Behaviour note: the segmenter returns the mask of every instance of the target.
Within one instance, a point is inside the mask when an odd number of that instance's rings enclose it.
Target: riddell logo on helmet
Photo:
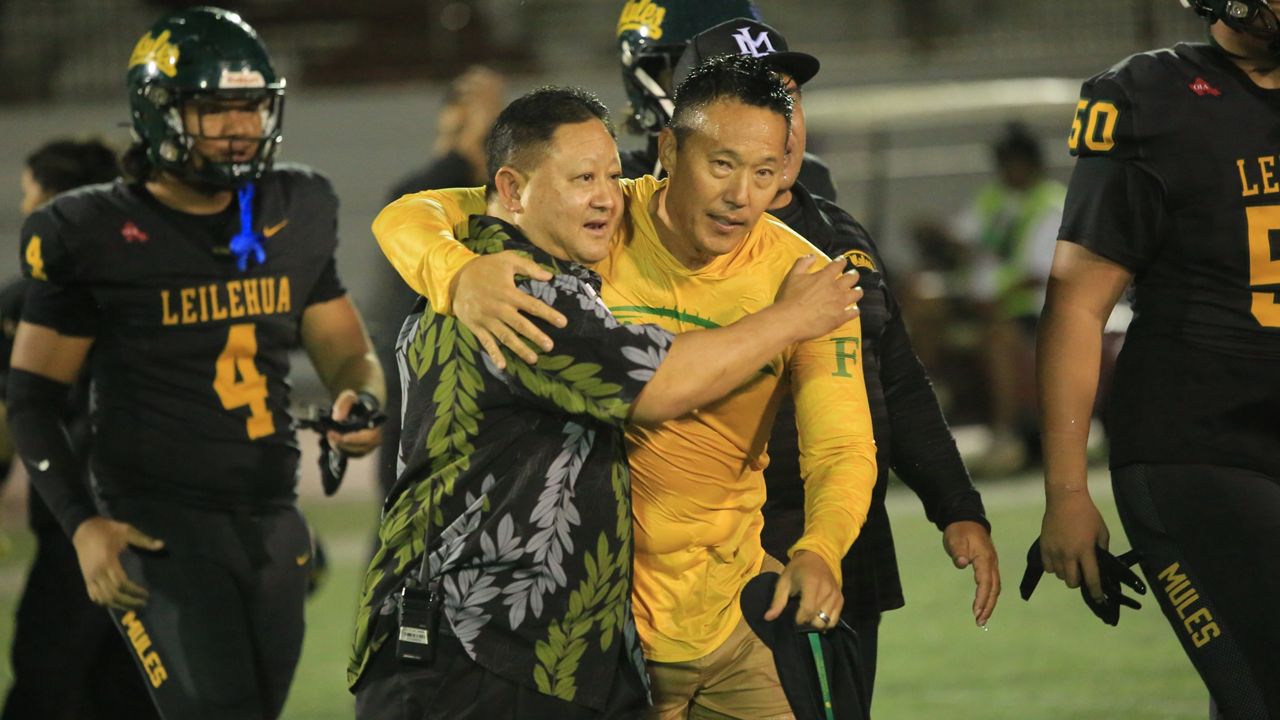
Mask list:
[[[158,36],[154,37],[149,33],[141,38],[135,46],[130,57],[128,68],[131,69],[140,65],[153,64],[159,72],[171,78],[175,76],[177,72],[176,65],[179,59],[179,51],[177,46],[169,42],[170,36],[170,31],[166,30]]]
[[[650,0],[628,0],[621,13],[617,28],[618,36],[627,31],[638,31],[654,40],[660,39],[663,34],[662,26],[667,10]]]
[[[218,85],[219,89],[263,88],[267,86],[263,74],[256,70],[243,70],[235,71],[223,69],[220,76]]]
[[[1211,85],[1201,77],[1196,77],[1188,87],[1199,96],[1211,95],[1216,97],[1222,95],[1221,91]]]

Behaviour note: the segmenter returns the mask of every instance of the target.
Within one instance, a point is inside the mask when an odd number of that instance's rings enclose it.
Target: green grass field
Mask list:
[[[924,518],[916,497],[901,488],[891,489],[890,504],[906,591],[907,607],[884,616],[875,707],[876,720],[1077,720],[1197,720],[1207,716],[1207,696],[1149,595],[1140,613],[1124,612],[1119,628],[1107,628],[1087,611],[1077,594],[1048,577],[1030,604],[1016,597],[1026,549],[1039,530],[1041,498],[1038,480],[1029,478],[982,485],[1002,562],[1003,596],[987,632],[973,626],[971,617],[972,573],[954,570],[941,548],[940,535]],[[306,502],[307,513],[326,541],[332,569],[328,582],[308,607],[308,637],[285,717],[289,720],[326,720],[352,717],[352,700],[345,687],[345,667],[357,583],[362,573],[376,511],[371,500],[315,501]],[[12,616],[32,542],[26,530],[9,530],[12,548],[0,562],[0,645],[7,648],[12,632]],[[1099,497],[1114,536],[1122,535],[1109,497]],[[1097,472],[1093,484],[1096,496],[1106,493],[1105,473]],[[8,503],[6,527],[13,528],[22,518]],[[0,683],[9,684],[8,655],[0,665]],[[1119,536],[1116,547],[1128,547]]]

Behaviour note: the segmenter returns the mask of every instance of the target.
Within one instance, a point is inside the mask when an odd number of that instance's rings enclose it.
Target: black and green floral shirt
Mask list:
[[[466,227],[467,244],[479,254],[511,249],[526,253],[555,274],[550,282],[521,279],[517,286],[567,316],[564,329],[541,324],[556,346],[531,367],[508,353],[506,371],[499,371],[485,356],[474,336],[453,318],[437,313],[421,298],[401,331],[398,347],[399,369],[405,393],[400,476],[385,504],[377,549],[364,582],[348,679],[354,686],[373,653],[394,636],[394,595],[421,563],[425,530],[430,521],[430,574],[440,580],[444,595],[444,618],[469,655],[489,671],[541,692],[592,708],[602,708],[616,671],[644,672],[631,610],[632,526],[629,477],[622,428],[633,402],[665,356],[674,335],[653,325],[620,325],[599,299],[600,276],[579,265],[557,260],[525,241],[516,229],[494,218],[475,216]]]

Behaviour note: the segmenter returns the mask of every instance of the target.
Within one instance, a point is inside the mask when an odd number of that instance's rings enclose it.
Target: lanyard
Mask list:
[[[809,642],[813,655],[821,690],[826,720],[835,720],[834,712],[827,671],[818,633],[808,633]]]

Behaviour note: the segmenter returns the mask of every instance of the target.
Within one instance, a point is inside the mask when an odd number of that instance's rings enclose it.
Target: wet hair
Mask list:
[[[501,167],[510,166],[525,171],[530,170],[540,162],[556,131],[563,125],[574,124],[596,119],[604,123],[611,136],[616,137],[616,132],[611,122],[608,109],[595,94],[578,87],[556,87],[548,86],[533,90],[507,105],[498,116],[486,141],[486,169],[488,176],[487,195],[491,197],[496,193],[496,174]]]
[[[1009,162],[1021,160],[1037,168],[1042,168],[1044,163],[1041,146],[1039,141],[1024,123],[1014,122],[1007,125],[1002,133],[992,146],[995,160],[998,165],[1003,165]]]
[[[718,55],[705,60],[695,67],[676,89],[674,112],[669,125],[680,143],[693,131],[691,116],[717,101],[724,99],[734,100],[750,106],[764,108],[784,117],[789,132],[794,103],[778,75],[760,60],[749,55]]]
[[[37,149],[26,158],[25,165],[35,182],[47,193],[54,195],[86,185],[109,182],[119,177],[121,170],[113,149],[101,140],[91,138],[86,140],[60,139],[48,142]]]

